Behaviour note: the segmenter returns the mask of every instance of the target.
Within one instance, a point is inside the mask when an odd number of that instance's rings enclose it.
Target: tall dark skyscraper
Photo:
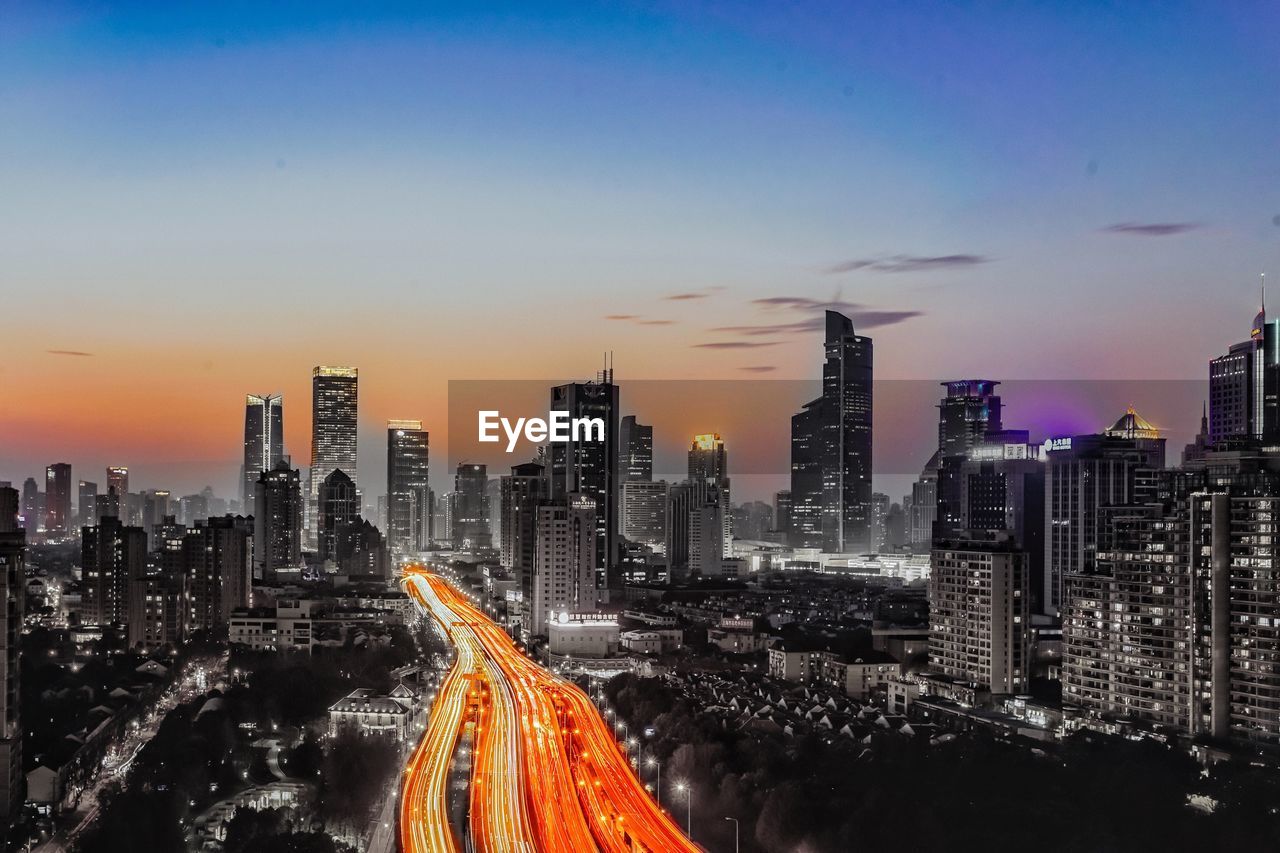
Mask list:
[[[122,524],[120,518],[104,517],[96,527],[82,528],[82,569],[83,573],[82,618],[85,623],[106,626],[116,622],[125,623],[128,618],[130,580],[145,576],[147,553],[147,534],[142,528]]]
[[[242,468],[242,496],[243,515],[254,515],[255,484],[263,472],[272,470],[284,456],[283,425],[283,404],[281,395],[251,395],[246,396],[243,463]]]
[[[315,530],[317,504],[320,485],[333,470],[341,470],[357,484],[357,441],[358,373],[356,368],[344,367],[318,366],[313,369],[313,417],[309,498],[310,519],[308,529]]]
[[[618,444],[619,452],[618,476],[624,481],[651,481],[653,476],[653,426],[638,423],[635,415],[628,415],[620,419]]]
[[[255,485],[255,504],[258,510],[253,518],[253,575],[264,581],[273,582],[283,572],[297,573],[301,569],[302,498],[300,471],[291,468],[287,460],[279,460],[271,471],[263,472]]]
[[[96,524],[97,520],[96,511],[96,506],[98,494],[98,487],[96,483],[80,480],[78,486],[78,525],[85,526]]]
[[[72,491],[72,472],[71,465],[67,463],[55,463],[46,467],[45,511],[44,516],[44,529],[47,534],[66,534],[70,528]]]
[[[342,470],[335,470],[326,477],[320,488],[318,504],[318,535],[319,555],[322,560],[336,560],[338,537],[344,527],[355,522],[359,516],[359,502],[356,487],[350,478]]]
[[[190,630],[205,631],[224,637],[231,610],[249,606],[251,595],[254,532],[249,519],[236,516],[222,516],[199,521],[184,534],[182,550],[191,607],[189,624]],[[298,472],[293,470],[294,484],[298,482]]]
[[[129,512],[129,471],[127,467],[121,466],[111,466],[106,469],[107,496],[113,496],[111,503],[115,510],[114,514],[127,524],[132,522]]]
[[[42,497],[39,491],[39,486],[34,478],[28,477],[23,484],[21,508],[21,523],[24,530],[29,534],[33,534],[39,529],[41,521],[41,507]]]
[[[488,479],[486,464],[464,463],[458,465],[455,476],[455,488],[452,495],[451,534],[454,550],[468,552],[486,549],[493,545],[489,517]]]
[[[572,494],[579,494],[593,501],[599,536],[596,541],[597,586],[602,589],[619,589],[621,579],[615,568],[619,519],[618,437],[619,429],[619,388],[614,384],[612,369],[606,369],[592,382],[567,384],[551,388],[550,411],[567,411],[571,419],[598,418],[605,422],[604,442],[584,439],[550,445],[550,490],[552,499],[563,500]]]
[[[828,553],[855,553],[870,550],[871,542],[873,341],[868,337],[856,335],[851,320],[836,311],[825,312],[825,354],[822,395],[792,417],[791,518],[791,543],[798,547],[817,547]]]
[[[954,536],[963,526],[961,500],[961,469],[972,450],[1002,432],[1001,399],[995,392],[997,382],[983,379],[968,379],[942,383],[946,393],[939,404],[938,451],[926,466],[920,481],[927,481],[932,474],[936,481],[933,536]],[[1026,435],[1019,432],[1015,439],[1025,443]],[[921,490],[922,501],[928,492]]]
[[[25,533],[18,524],[18,492],[6,485],[0,488],[0,600],[4,602],[0,617],[4,621],[0,626],[0,766],[0,818],[9,821],[16,816],[22,805],[24,786],[22,750],[23,731],[20,722],[19,703],[20,642],[23,622]]]
[[[531,601],[538,518],[538,509],[549,497],[549,486],[544,466],[535,461],[513,466],[510,474],[502,477],[500,487],[501,537],[501,564],[518,580],[521,593],[520,623],[523,630]]]
[[[429,468],[429,435],[418,420],[390,420],[388,425],[387,476],[387,542],[392,549],[403,552],[415,552],[428,548],[430,531]]]

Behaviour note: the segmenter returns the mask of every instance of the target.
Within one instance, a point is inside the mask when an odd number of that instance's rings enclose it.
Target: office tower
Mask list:
[[[490,544],[500,547],[502,539],[501,477],[488,479],[485,486],[487,515],[490,531]]]
[[[65,534],[70,530],[71,510],[71,465],[67,463],[55,463],[46,467],[46,480],[44,518],[44,529],[47,534]]]
[[[517,580],[520,592],[520,604],[512,615],[513,627],[523,632],[527,625],[529,608],[531,604],[537,534],[538,507],[549,498],[549,487],[545,466],[537,462],[529,462],[512,466],[510,474],[502,477],[500,487],[500,509],[502,520],[500,543],[500,563]]]
[[[326,477],[320,488],[318,500],[318,522],[317,533],[320,559],[324,561],[337,559],[337,535],[345,527],[355,522],[359,517],[359,500],[354,482],[342,470],[335,470]]]
[[[23,528],[30,536],[39,530],[41,519],[41,497],[38,485],[34,478],[28,477],[23,483],[22,499],[21,522]]]
[[[886,514],[884,540],[884,550],[892,553],[900,551],[907,544],[906,527],[906,512],[901,504],[892,502]]]
[[[598,418],[604,423],[604,441],[594,440],[597,436],[584,434],[574,441],[551,444],[549,470],[551,498],[561,500],[572,494],[582,495],[593,500],[599,535],[596,540],[597,585],[602,589],[620,591],[621,577],[614,567],[618,527],[619,479],[617,475],[619,418],[619,388],[614,384],[612,369],[605,369],[594,382],[565,384],[551,388],[550,411],[566,411],[571,419]]]
[[[691,482],[705,482],[716,486],[714,493],[719,503],[719,515],[722,526],[721,554],[726,556],[731,553],[733,534],[730,485],[725,445],[718,433],[694,435],[688,454],[688,477]]]
[[[492,547],[492,538],[489,520],[487,465],[463,462],[457,466],[455,477],[455,489],[452,495],[451,534],[454,551],[472,552]]]
[[[626,480],[621,485],[622,536],[631,542],[641,544],[659,553],[666,553],[668,485],[665,481]]]
[[[886,536],[886,520],[890,503],[888,495],[873,491],[872,498],[872,551],[879,552],[885,550]]]
[[[855,334],[851,320],[836,311],[825,312],[825,330],[822,396],[805,405],[792,419],[791,508],[791,544],[796,547],[819,548],[828,553],[857,553],[870,548],[871,522],[873,344],[870,338]]]
[[[253,515],[257,481],[262,473],[273,470],[278,462],[284,458],[283,423],[283,411],[282,396],[273,394],[261,395],[249,394],[246,398],[241,494],[243,515]]]
[[[82,623],[105,626],[128,621],[129,581],[145,574],[147,558],[147,536],[143,528],[124,525],[119,518],[105,516],[96,527],[82,528]]]
[[[1068,574],[1080,573],[1092,566],[1098,545],[1100,511],[1103,506],[1136,503],[1142,483],[1139,473],[1162,469],[1164,462],[1164,440],[1154,428],[1130,410],[1101,435],[1088,435],[1051,439],[1046,443],[1045,498],[1045,583],[1042,599],[1043,611],[1052,617],[1060,614],[1062,599],[1062,579]]]
[[[386,542],[378,527],[356,515],[353,521],[339,527],[334,537],[335,556],[339,571],[346,575],[368,575],[386,579],[391,578],[391,563]]]
[[[783,490],[775,493],[774,499],[775,529],[785,534],[789,532],[791,525],[792,496],[789,490]]]
[[[109,495],[114,494],[113,507],[116,515],[126,524],[130,524],[134,521],[129,515],[129,472],[127,467],[121,466],[111,466],[106,469],[106,479],[107,491]]]
[[[975,684],[995,695],[1017,694],[1027,687],[1029,658],[1029,615],[1026,555],[1009,536],[1001,534],[986,536],[965,534],[955,539],[937,539],[932,550],[928,591],[930,615],[929,650],[929,670],[958,682]]]
[[[390,420],[388,426],[386,527],[388,544],[394,550],[404,552],[419,552],[429,547],[430,517],[428,476],[429,472],[429,433],[422,429],[421,420]]]
[[[302,565],[301,546],[303,502],[300,471],[291,468],[288,460],[281,460],[270,470],[261,474],[255,486],[255,505],[258,511],[252,518],[252,571],[254,577],[268,583],[276,581],[282,573],[299,574]]]
[[[953,472],[957,490],[955,530],[1007,532],[1019,548],[1026,552],[1030,605],[1034,613],[1043,612],[1045,541],[1045,465],[1042,445],[1029,445],[1025,431],[1004,431],[988,436],[988,442],[974,447],[963,461],[949,466]]]
[[[598,552],[596,541],[600,534],[593,501],[584,495],[570,495],[545,502],[537,508],[536,540],[528,635],[545,637],[550,620],[563,616],[596,611],[597,606],[596,561]]]
[[[237,516],[221,516],[197,521],[183,536],[183,561],[190,604],[188,623],[191,631],[205,631],[216,637],[225,637],[229,616],[234,609],[250,606],[256,520]],[[300,493],[300,482],[296,472],[292,471],[292,495]],[[263,477],[279,472],[279,467]],[[300,513],[294,518],[300,523]]]
[[[15,489],[5,486],[0,488],[0,585],[0,601],[4,602],[3,623],[0,627],[0,674],[3,686],[0,696],[0,820],[11,821],[19,814],[24,798],[24,783],[22,749],[23,732],[20,719],[20,646],[23,622],[26,534],[18,522],[19,496]]]
[[[988,435],[1001,433],[1001,398],[994,393],[998,382],[982,379],[968,379],[944,382],[945,393],[938,406],[938,448],[926,464],[912,494],[915,517],[913,527],[920,546],[926,545],[934,536],[953,536],[961,529],[958,473],[956,469],[968,455],[971,449],[987,440]]]
[[[666,520],[666,540],[665,551],[668,562],[668,576],[672,583],[687,580],[693,576],[714,576],[720,573],[722,560],[728,553],[725,548],[724,523],[725,503],[719,487],[714,481],[698,479],[675,484],[670,487]],[[713,532],[712,525],[719,533],[714,544],[709,538]]]
[[[78,486],[78,514],[77,521],[79,526],[96,525],[98,519],[96,513],[98,493],[97,483],[80,480]]]
[[[628,415],[620,419],[618,444],[619,452],[618,475],[622,482],[633,481],[651,481],[653,477],[653,426],[638,423],[635,415]]]
[[[170,492],[163,490],[150,490],[142,495],[143,503],[141,517],[141,525],[147,533],[149,538],[149,547],[154,550],[156,543],[152,535],[154,530],[170,512]]]
[[[354,483],[358,483],[357,463],[358,372],[356,368],[318,366],[313,369],[313,427],[308,502],[307,529],[314,532],[316,528],[316,516],[319,487],[326,477],[335,470],[342,470]]]

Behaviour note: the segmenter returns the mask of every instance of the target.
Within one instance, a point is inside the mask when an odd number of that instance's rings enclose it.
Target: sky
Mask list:
[[[875,341],[877,379],[1137,380],[1130,403],[1159,409],[1173,441],[1191,437],[1208,360],[1248,334],[1263,271],[1280,278],[1280,7],[1259,3],[614,3],[600,4],[74,3],[9,1],[0,6],[0,373],[0,478],[21,481],[53,461],[71,461],[79,478],[102,480],[103,465],[128,464],[133,487],[235,493],[245,393],[284,393],[287,449],[299,463],[309,456],[311,366],[353,364],[361,374],[361,480],[367,494],[381,488],[387,418],[420,418],[432,434],[433,459],[447,459],[449,380],[590,378],[610,351],[618,379],[812,380],[821,364],[818,312],[835,302]],[[1184,414],[1144,396],[1141,379],[1190,383]],[[1040,434],[1057,428],[1039,414],[1062,409],[1037,394],[1037,411],[1006,397],[1006,413]],[[759,417],[785,425],[789,410],[766,398]],[[437,489],[448,489],[447,465],[433,465]]]

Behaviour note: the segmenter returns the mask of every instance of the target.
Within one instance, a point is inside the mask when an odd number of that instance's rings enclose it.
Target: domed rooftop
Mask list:
[[[1125,414],[1120,417],[1114,424],[1104,432],[1108,436],[1132,439],[1160,439],[1160,431],[1148,421],[1137,413],[1133,407],[1129,406]]]

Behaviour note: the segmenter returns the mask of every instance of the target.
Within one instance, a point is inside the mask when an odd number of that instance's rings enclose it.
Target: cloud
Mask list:
[[[608,320],[619,321],[635,320],[639,319],[638,315],[624,314],[611,314],[609,315],[605,315],[604,319]]]
[[[665,319],[637,319],[637,323],[641,325],[658,326],[672,325],[676,321]]]
[[[662,298],[668,301],[681,301],[702,299],[710,297],[710,293],[706,292],[688,292],[670,295]]]
[[[640,315],[628,314],[612,314],[604,316],[604,319],[612,321],[625,321],[632,322],[639,325],[654,326],[659,326],[672,325],[676,321],[665,319],[646,319]]]
[[[722,350],[747,349],[774,346],[778,344],[778,341],[724,341],[720,342],[711,342],[690,345],[694,348],[701,348]]]
[[[90,357],[94,355],[94,353],[72,350],[52,349],[50,350],[46,350],[46,353],[63,356],[86,357]]]
[[[776,366],[766,365],[759,366],[742,366],[738,368],[741,371],[755,373],[761,373],[770,372],[776,370]]]
[[[1100,230],[1106,233],[1139,236],[1168,236],[1180,234],[1199,229],[1203,227],[1200,223],[1190,222],[1144,223],[1125,222],[1106,226]]]
[[[827,267],[824,271],[828,274],[839,274],[862,270],[887,273],[918,272],[971,267],[991,262],[991,258],[981,255],[964,253],[935,256],[896,255],[874,258],[850,260]]]
[[[770,311],[781,309],[788,313],[806,315],[804,319],[786,322],[715,327],[709,331],[754,337],[813,333],[822,331],[826,325],[822,311],[830,310],[841,312],[850,318],[857,329],[867,329],[892,325],[923,315],[924,312],[906,309],[880,309],[841,300],[822,300],[798,296],[777,296],[754,299],[751,303]]]

